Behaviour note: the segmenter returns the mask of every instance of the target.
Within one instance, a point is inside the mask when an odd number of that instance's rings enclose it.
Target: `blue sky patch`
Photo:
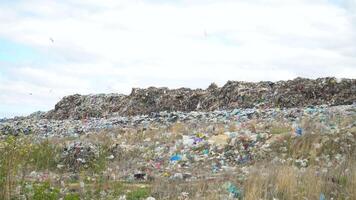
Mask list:
[[[12,41],[4,38],[0,38],[0,61],[2,62],[6,62],[18,64],[23,63],[30,63],[37,62],[42,60],[43,54],[41,57],[41,53],[37,50],[29,46]]]

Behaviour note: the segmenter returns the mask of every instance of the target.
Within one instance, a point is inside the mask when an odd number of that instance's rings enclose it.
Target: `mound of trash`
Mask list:
[[[48,112],[43,117],[49,119],[72,119],[101,118],[114,115],[127,116],[141,115],[166,111],[170,112],[175,111],[189,112],[192,111],[205,111],[222,110],[238,108],[250,108],[257,107],[262,108],[283,107],[287,108],[314,105],[346,105],[351,104],[356,101],[356,79],[340,79],[329,77],[325,78],[314,79],[297,78],[293,80],[273,82],[268,81],[255,83],[250,82],[228,81],[222,88],[213,83],[206,89],[192,89],[186,88],[174,89],[150,87],[146,89],[142,89],[134,88],[130,95],[114,94],[84,95],[77,94],[65,97],[55,105],[55,109]]]
[[[134,89],[130,96],[114,94],[89,95],[85,96],[77,95],[66,97],[56,105],[56,109],[48,113],[37,112],[27,117],[19,117],[0,121],[0,155],[9,157],[16,154],[2,147],[11,147],[21,154],[29,150],[29,159],[21,159],[15,167],[26,166],[28,170],[19,170],[24,174],[18,174],[16,184],[25,179],[25,190],[17,190],[16,196],[31,196],[40,183],[51,183],[63,196],[70,193],[81,195],[80,199],[133,199],[134,194],[145,194],[136,199],[152,200],[157,199],[354,199],[356,166],[356,120],[355,81],[348,79],[339,80],[326,78],[314,80],[298,79],[292,81],[272,83],[267,82],[255,83],[228,82],[222,89],[213,84],[206,90],[177,89],[172,91],[165,88]],[[44,142],[51,145],[53,159],[49,159],[46,152],[51,149],[40,146]],[[37,167],[40,163],[47,165],[50,160],[55,168],[44,169]],[[293,88],[298,82],[302,85],[299,89]],[[45,159],[36,159],[42,155],[46,155]],[[32,146],[39,147],[31,151]],[[21,191],[30,191],[24,195]]]

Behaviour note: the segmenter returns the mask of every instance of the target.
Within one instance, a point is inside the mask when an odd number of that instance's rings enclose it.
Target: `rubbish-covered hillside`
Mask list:
[[[129,96],[112,94],[83,96],[77,95],[66,97],[56,105],[56,109],[47,113],[38,112],[26,117],[0,120],[0,195],[0,199],[31,199],[68,200],[89,199],[140,200],[177,199],[181,200],[196,199],[208,200],[243,199],[249,200],[262,199],[356,199],[356,121],[355,80],[327,78],[312,80],[298,78],[291,81],[272,83],[263,82],[257,83],[228,82],[222,89],[212,84],[207,90],[196,90],[184,89],[170,90],[162,88],[135,89]]]
[[[122,116],[129,116],[147,114],[154,112],[167,111],[180,111],[184,112],[197,111],[209,111],[242,108],[264,107],[268,108],[279,107],[293,107],[328,104],[329,105],[339,105],[352,104],[356,99],[356,79],[321,78],[313,80],[312,79],[296,78],[297,79],[286,81],[249,83],[251,82],[228,81],[222,88],[212,83],[206,90],[200,89],[195,90],[187,88],[173,89],[152,87],[145,89],[133,89],[130,95],[126,96],[117,94],[83,95],[74,95],[66,97],[56,104],[55,109],[47,113],[45,118],[52,119],[80,119],[92,117],[105,117],[114,114]]]

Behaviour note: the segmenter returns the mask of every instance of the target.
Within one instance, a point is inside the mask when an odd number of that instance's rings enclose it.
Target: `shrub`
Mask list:
[[[50,200],[57,200],[59,197],[59,189],[53,187],[52,188],[48,182],[44,182],[46,183],[35,185],[34,188],[34,194],[32,199],[35,200],[45,200],[43,199]]]
[[[0,198],[5,200],[12,199],[13,195],[14,188],[16,187],[17,182],[16,178],[19,172],[19,169],[22,168],[26,161],[29,154],[29,149],[30,145],[28,143],[29,140],[25,140],[20,137],[8,136],[5,141],[0,141],[0,194]]]
[[[127,194],[127,200],[138,200],[148,197],[150,192],[149,193],[149,189],[145,188],[139,188],[139,189],[132,191]]]
[[[57,165],[57,158],[59,154],[57,149],[52,145],[50,144],[51,143],[47,140],[43,142],[35,145],[31,148],[31,153],[30,164],[36,168],[36,170],[51,169],[55,169]]]
[[[72,193],[70,194],[65,195],[64,200],[80,200],[80,195],[75,193],[73,195]]]

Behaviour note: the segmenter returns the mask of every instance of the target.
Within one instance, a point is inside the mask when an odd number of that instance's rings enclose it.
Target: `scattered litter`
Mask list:
[[[320,200],[326,200],[326,198],[324,194],[322,193],[321,192],[319,199]]]
[[[298,129],[297,127],[295,132],[297,136],[301,136],[303,132],[302,128],[298,127]]]
[[[242,197],[242,193],[241,190],[238,189],[233,183],[229,182],[228,182],[224,184],[224,186],[227,190],[229,192],[230,196],[234,198],[238,198]]]
[[[180,161],[182,158],[182,156],[178,154],[173,156],[170,158],[170,161],[175,162],[176,161]]]

